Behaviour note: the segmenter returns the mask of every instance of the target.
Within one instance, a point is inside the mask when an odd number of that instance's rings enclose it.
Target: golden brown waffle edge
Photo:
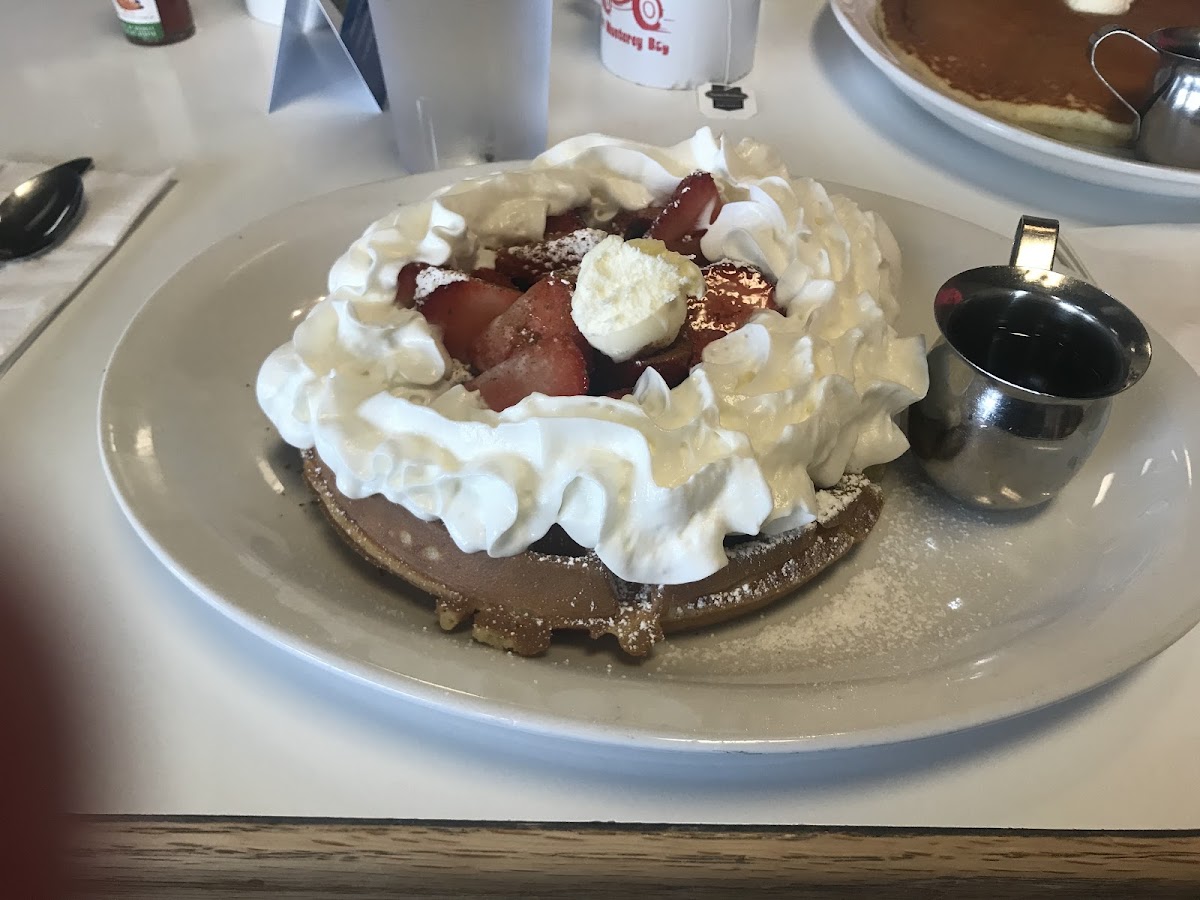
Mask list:
[[[555,631],[584,631],[594,639],[611,633],[629,656],[644,657],[665,633],[702,627],[740,617],[784,597],[839,560],[871,531],[881,513],[883,498],[881,489],[863,476],[848,476],[824,494],[833,511],[821,520],[777,536],[746,539],[728,548],[730,564],[705,579],[685,585],[645,585],[626,582],[614,576],[592,552],[575,549],[579,555],[530,551],[501,559],[459,550],[440,521],[426,522],[379,495],[351,500],[338,491],[333,474],[312,451],[303,451],[304,473],[329,521],[354,550],[377,566],[434,596],[439,625],[447,631],[469,623],[475,640],[529,657],[546,651]]]

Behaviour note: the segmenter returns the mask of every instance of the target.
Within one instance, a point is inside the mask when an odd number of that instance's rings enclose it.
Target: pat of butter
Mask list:
[[[616,235],[607,237],[583,257],[571,306],[572,318],[588,343],[617,362],[672,344],[686,318],[688,296],[702,297],[705,281],[699,268],[691,259],[667,249],[660,240],[637,239],[626,242]]]
[[[1068,6],[1074,11],[1087,14],[1102,15],[1118,15],[1128,12],[1134,0],[1066,0]]]

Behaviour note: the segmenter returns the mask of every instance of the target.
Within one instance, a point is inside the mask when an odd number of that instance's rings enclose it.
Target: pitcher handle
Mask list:
[[[1014,239],[1009,265],[1023,268],[1048,271],[1053,270],[1059,234],[1059,224],[1058,220],[1027,216],[1022,216],[1019,221]]]
[[[1141,130],[1142,122],[1141,114],[1111,84],[1098,69],[1096,62],[1096,55],[1099,45],[1109,37],[1119,34],[1132,38],[1158,55],[1158,50],[1150,43],[1129,30],[1117,25],[1108,25],[1096,31],[1089,39],[1089,59],[1092,70],[1109,91],[1134,115],[1133,140],[1137,140]]]

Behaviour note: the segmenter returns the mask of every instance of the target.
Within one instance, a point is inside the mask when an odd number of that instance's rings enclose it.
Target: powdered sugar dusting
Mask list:
[[[547,271],[564,267],[577,265],[589,251],[608,236],[607,232],[592,228],[583,228],[550,240],[508,248],[507,252],[515,258],[535,264]]]
[[[421,301],[438,288],[457,281],[467,280],[469,276],[461,271],[431,266],[422,270],[417,274],[415,282],[414,301]]]
[[[658,671],[672,676],[690,674],[703,677],[764,676],[832,682],[867,670],[876,678],[930,667],[970,648],[971,638],[991,621],[991,603],[1004,604],[1007,589],[1002,578],[1003,541],[993,548],[979,546],[977,529],[961,526],[961,512],[941,517],[923,494],[927,486],[906,481],[887,485],[883,516],[865,545],[790,599],[785,599],[750,621],[729,623],[692,635],[674,635],[654,654]],[[822,492],[820,502],[828,510],[844,505],[852,494]],[[734,591],[708,602],[734,602]],[[980,561],[979,549],[987,550],[991,561]]]
[[[847,507],[853,500],[864,486],[870,482],[861,475],[847,474],[839,484],[837,489],[823,490],[818,492],[816,497],[817,503],[816,515],[819,522],[827,522]]]

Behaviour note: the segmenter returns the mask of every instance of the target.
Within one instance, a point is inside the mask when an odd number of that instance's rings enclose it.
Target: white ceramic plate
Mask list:
[[[283,445],[256,406],[253,387],[260,361],[290,335],[300,311],[322,289],[328,265],[370,220],[463,174],[446,172],[336,192],[267,218],[208,249],[169,280],[134,319],[113,355],[102,390],[99,415],[102,455],[116,495],[140,535],[174,574],[214,607],[268,640],[330,669],[420,703],[529,730],[616,744],[704,751],[764,752],[864,745],[944,732],[1028,711],[1100,684],[1163,649],[1200,619],[1195,583],[1200,582],[1200,504],[1191,499],[1190,451],[1200,447],[1200,383],[1182,359],[1160,340],[1149,373],[1132,396],[1122,398],[1092,460],[1060,499],[1040,513],[983,517],[946,504],[901,461],[885,471],[886,512],[867,543],[800,597],[771,606],[764,614],[707,632],[673,637],[645,663],[627,662],[612,645],[567,641],[540,659],[520,659],[437,629],[429,604],[400,582],[374,572],[344,548],[308,497],[294,451]],[[849,192],[891,222],[905,255],[903,332],[930,331],[932,292],[953,271],[1007,259],[1009,239],[908,202],[859,191]]]
[[[906,71],[879,34],[874,19],[879,0],[830,0],[833,13],[844,30],[871,63],[898,88],[930,113],[962,134],[1009,156],[1051,171],[1090,183],[1133,191],[1179,198],[1200,197],[1200,171],[1149,164],[1135,160],[1130,154],[1084,147],[1057,141],[1000,121],[975,110],[932,88]]]

